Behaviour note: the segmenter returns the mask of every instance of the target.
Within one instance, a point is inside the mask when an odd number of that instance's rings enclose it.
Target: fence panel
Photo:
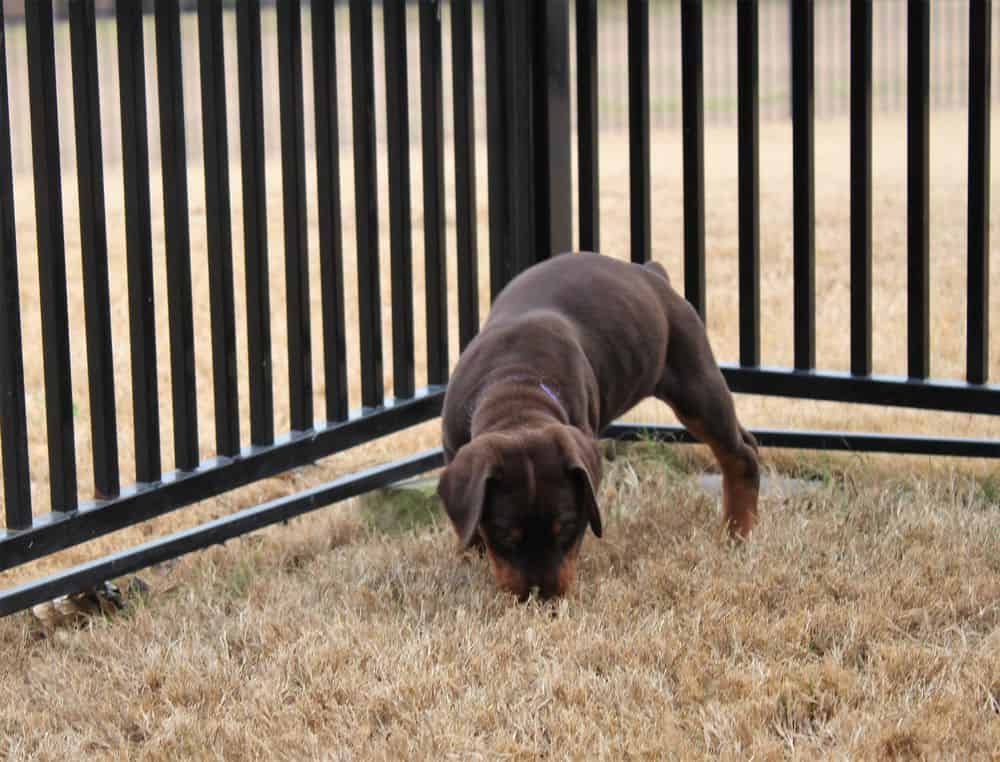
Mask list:
[[[444,213],[444,122],[439,4],[426,4],[421,16],[425,198],[438,209],[426,222],[427,311],[437,319],[428,329],[431,387],[415,388],[410,230],[408,170],[394,177],[395,233],[408,244],[394,250],[394,300],[411,306],[395,313],[408,347],[395,346],[396,397],[384,399],[382,369],[372,3],[353,2],[350,11],[358,212],[362,410],[350,415],[340,189],[335,4],[310,8],[318,146],[317,170],[326,421],[316,422],[313,413],[301,19],[306,15],[296,0],[278,3],[274,36],[278,52],[288,367],[289,430],[276,437],[273,395],[267,214],[267,184],[261,4],[250,0],[228,12],[218,0],[199,0],[197,32],[205,171],[205,262],[209,285],[216,456],[200,461],[192,312],[192,275],[184,68],[183,18],[176,0],[157,0],[152,25],[156,43],[158,109],[147,116],[144,17],[140,4],[118,3],[115,16],[100,23],[114,26],[118,59],[129,316],[136,466],[135,483],[121,490],[118,483],[107,242],[100,112],[94,2],[73,3],[70,20],[84,283],[96,499],[78,506],[70,388],[67,304],[52,3],[30,3],[25,21],[33,123],[46,385],[53,512],[32,517],[20,329],[21,305],[14,231],[10,124],[0,119],[0,180],[6,176],[7,191],[0,194],[0,329],[5,359],[2,370],[5,527],[0,534],[0,572],[430,419],[439,414],[448,367]],[[440,464],[437,450],[343,479],[289,500],[275,501],[0,593],[0,614],[272,523]],[[226,105],[225,47],[233,42],[237,53],[247,372],[249,384],[249,444],[241,447]],[[176,471],[161,473],[151,193],[153,173],[147,137],[150,125],[158,125]],[[399,131],[389,137],[396,169],[408,155],[404,4],[397,3],[397,46],[388,46],[390,89],[395,82]],[[472,85],[465,85],[468,184],[467,260],[475,257]],[[454,30],[471,65],[471,12]],[[476,310],[464,316],[466,340],[479,328]],[[5,105],[8,66],[2,66],[0,92]],[[235,22],[235,37],[227,38],[226,17]]]
[[[0,23],[0,355],[0,427],[6,526],[0,534],[0,572],[432,419],[439,414],[451,361],[479,329],[479,267],[476,150],[488,153],[489,289],[493,296],[524,267],[572,245],[572,198],[578,198],[579,246],[598,250],[602,233],[599,147],[602,136],[621,128],[629,149],[630,259],[646,262],[652,254],[653,130],[681,125],[685,293],[704,319],[707,312],[705,134],[710,125],[733,124],[737,134],[739,361],[722,369],[738,393],[995,415],[1000,414],[1000,387],[989,382],[989,211],[992,2],[753,0],[729,3],[670,0],[608,4],[587,0],[530,5],[486,1],[322,3],[198,0],[197,33],[176,0],[156,0],[149,26],[155,37],[156,98],[148,110],[143,4],[118,2],[113,18],[95,18],[94,0],[70,3],[67,23],[43,0],[26,4],[25,18]],[[969,106],[967,301],[964,381],[932,378],[929,300],[929,107],[965,103]],[[433,450],[334,480],[1,592],[0,614],[227,539],[440,465],[441,451]],[[908,102],[908,337],[908,378],[873,373],[873,111],[901,107]],[[816,119],[842,113],[850,120],[850,369],[818,370],[817,341],[816,144]],[[794,368],[768,367],[761,354],[761,123],[791,117],[793,139]],[[32,515],[22,318],[32,306],[19,275],[17,250],[13,183],[28,152],[10,146],[31,146],[36,223],[47,462],[51,512]],[[110,255],[104,181],[118,166],[123,174],[125,251],[136,467],[134,484],[121,488],[117,444],[121,411],[116,409]],[[62,176],[77,173],[94,499],[79,504]],[[999,440],[767,429],[754,431],[763,446],[1000,457]],[[150,198],[158,170],[162,175],[165,294],[175,469],[162,473],[156,332],[157,212]],[[211,325],[198,326],[194,237],[199,204],[189,135],[203,150],[205,259]],[[202,331],[210,341],[215,449],[199,441],[197,348]],[[321,318],[324,421],[315,420],[312,320]],[[677,427],[618,424],[606,434],[631,439],[643,433],[690,442]],[[392,393],[386,396],[382,313],[391,314]],[[57,114],[61,81],[73,83],[73,129]],[[288,374],[275,383],[271,344],[284,342],[287,327]],[[242,204],[232,204],[229,156],[238,141]],[[119,73],[110,79],[97,54],[112,32]],[[116,126],[100,116],[100,91],[118,96]],[[379,169],[388,177],[388,225],[380,230]],[[56,23],[69,25],[69,63],[57,56]],[[268,207],[280,207],[282,234],[269,245]],[[240,380],[247,383],[249,434],[241,437]],[[29,134],[7,117],[21,104],[31,112]],[[270,289],[274,257],[283,258],[285,289]],[[24,46],[26,88],[21,82],[12,45]],[[451,78],[443,59],[442,34],[451,34]],[[310,258],[309,234],[314,202],[318,247]],[[570,151],[577,146],[577,194],[573,194]],[[421,173],[411,172],[411,152],[420,144]],[[22,22],[25,34],[12,44],[6,29]],[[418,66],[410,73],[409,44],[419,44]],[[284,323],[272,324],[272,311],[284,298]],[[280,171],[281,204],[267,197]],[[418,386],[419,361],[425,357],[428,385]],[[71,138],[77,150],[64,161],[59,148]],[[201,112],[182,99],[197,87]],[[320,291],[317,316],[311,311],[317,269]],[[231,97],[237,98],[239,119],[226,118]],[[419,291],[426,335],[418,339]],[[225,67],[235,45],[236,77]],[[349,409],[356,384],[361,409]],[[186,66],[196,44],[200,65]],[[423,236],[412,235],[421,209]],[[447,238],[453,209],[455,242]]]
[[[735,7],[738,153],[739,245],[739,363],[722,367],[733,391],[761,395],[1000,415],[1000,387],[988,383],[988,217],[989,129],[992,7],[990,2],[931,4],[925,0],[874,4],[860,0],[848,4],[805,1],[788,4],[793,155],[793,221],[794,369],[762,365],[760,294],[760,123],[770,109],[761,105],[762,90],[773,83],[761,74],[762,46],[770,57],[774,46],[771,26],[779,3],[746,0]],[[929,160],[929,110],[931,102],[954,103],[956,58],[969,66],[969,235],[966,381],[933,379],[930,375]],[[907,379],[872,373],[872,111],[877,93],[887,94],[879,108],[900,108],[904,81],[907,88]],[[849,104],[851,145],[850,372],[816,370],[815,112],[837,113],[841,103]],[[682,79],[684,109],[685,215],[685,271],[693,271],[685,289],[693,304],[704,314],[704,296],[700,282],[704,265],[699,176],[705,119],[698,53],[710,47],[707,79],[718,75],[717,42],[731,5],[690,1],[681,3]],[[996,457],[1000,448],[997,440],[764,430],[758,434],[761,444]],[[644,28],[644,3],[629,4],[628,71],[637,73],[645,64],[649,30]],[[850,60],[850,97],[820,103],[819,70],[824,78]],[[613,436],[633,436],[640,432],[688,441],[678,428],[638,423],[613,427]],[[942,55],[956,45],[955,9],[967,8],[969,42],[961,56]],[[630,136],[634,147],[641,106],[630,88]],[[642,169],[631,166],[632,204],[642,200]],[[874,76],[875,50],[887,56],[876,68],[893,72],[888,88]],[[937,54],[942,75],[931,85],[930,61]],[[645,245],[642,227],[632,233],[633,253]],[[904,34],[908,38],[905,71],[898,66]],[[587,3],[578,0],[578,18],[589,24]],[[940,25],[940,35],[931,37],[932,19]],[[632,209],[633,226],[644,211]],[[873,25],[886,36],[876,42]],[[701,26],[701,13],[709,14],[710,21]],[[589,113],[580,113],[580,123],[590,119]],[[630,75],[631,89],[640,79]]]

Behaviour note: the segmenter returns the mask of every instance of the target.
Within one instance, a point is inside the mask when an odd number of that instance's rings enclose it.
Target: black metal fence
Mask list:
[[[703,3],[703,103],[705,124],[735,126],[738,109],[737,87],[736,0]],[[850,0],[816,0],[814,104],[817,119],[845,117],[850,110]],[[682,122],[681,0],[649,0],[650,119],[652,128],[677,128]],[[938,0],[930,4],[932,29],[930,98],[932,110],[965,108],[968,94],[968,0]],[[759,0],[759,112],[762,123],[789,119],[791,102],[790,7],[788,0]],[[880,0],[873,4],[872,22],[874,47],[872,79],[874,113],[901,112],[906,104],[906,0]],[[602,130],[624,130],[628,124],[627,52],[627,2],[599,3],[598,45],[602,54],[596,89]],[[104,56],[97,72],[105,167],[117,167],[121,162],[121,129],[118,100],[119,82],[115,57],[114,0],[97,0],[97,51]],[[270,110],[277,110],[278,52],[273,42],[275,31],[274,0],[263,0],[261,66],[265,120],[265,155],[280,151],[280,130],[269,128]],[[9,102],[12,112],[29,111],[29,96],[23,35],[14,34],[8,43]],[[199,162],[204,119],[198,98],[190,98],[184,111],[189,162]],[[75,133],[69,119],[61,119],[60,144],[64,171],[75,169]],[[200,88],[199,65],[182,66],[183,91],[196,94]],[[14,145],[25,145],[31,139],[28,120],[13,120],[11,137]],[[375,101],[383,103],[385,82],[383,57],[375,54]],[[56,81],[73,79],[71,56],[56,54]],[[418,139],[421,131],[419,100],[410,99],[410,137]],[[305,67],[303,99],[306,115],[313,112],[312,70]],[[21,30],[24,3],[7,1],[9,26]],[[484,99],[476,98],[476,135],[485,140],[486,127]],[[182,45],[187,35],[196,36],[195,13],[181,12]],[[13,154],[15,174],[31,169],[31,152],[21,150]],[[55,3],[57,54],[61,40],[61,17],[68,17],[69,1]],[[236,25],[224,23],[219,44],[236,46]],[[336,26],[336,46],[349,51],[349,24]],[[342,65],[338,71],[340,92],[350,92],[350,67]],[[477,92],[484,92],[485,67],[479,65],[471,72]],[[313,152],[316,144],[312,120],[305,121],[306,151]],[[159,131],[159,113],[154,100],[148,110],[150,130]],[[473,57],[481,61],[484,43],[483,34],[473,35]],[[447,86],[442,92],[445,114],[453,113],[452,89]],[[239,119],[228,119],[230,143],[239,141]],[[149,142],[151,165],[160,164],[160,142]],[[571,13],[571,76],[574,68],[575,14]],[[311,34],[302,39],[304,60],[311,60]],[[376,42],[381,32],[381,3],[375,3]],[[350,129],[338,132],[346,151],[351,146]],[[225,80],[236,90],[234,69],[225,67]],[[447,118],[443,126],[446,140],[452,135],[453,121]],[[450,72],[450,46],[444,46],[446,77]],[[478,28],[481,3],[476,4],[474,28]],[[196,7],[196,0],[183,0],[182,9]],[[227,19],[235,0],[223,3]],[[994,96],[1000,88],[1000,78],[992,84]],[[993,35],[997,34],[998,17],[993,19]],[[995,67],[1000,47],[992,53]],[[146,10],[153,9],[152,0],[146,0]],[[343,12],[346,0],[336,0]]]
[[[183,49],[177,0],[156,0],[154,16],[168,304],[174,471],[163,473],[152,273],[151,182],[141,5],[122,1],[116,7],[127,263],[135,485],[123,487],[117,449],[121,412],[116,412],[94,1],[72,0],[69,16],[95,501],[80,502],[74,432],[58,108],[71,94],[56,85],[52,4],[28,2],[24,24],[28,68],[51,513],[33,515],[27,435],[22,339],[6,73],[0,66],[0,418],[6,527],[0,536],[0,572],[438,416],[451,361],[447,331],[457,322],[460,348],[476,333],[479,318],[472,2],[450,0],[452,82],[443,81],[440,1],[418,3],[425,336],[415,337],[409,116],[405,0],[383,2],[389,197],[392,399],[384,387],[372,2],[350,0],[349,49],[338,58],[335,3],[311,5],[314,152],[319,228],[319,283],[309,275],[301,6],[299,0],[278,0],[275,32],[279,59],[280,161],[288,376],[278,385],[273,376],[260,7],[258,0],[239,0],[235,13],[239,84],[236,93],[226,91],[222,0],[200,0],[197,9],[215,436],[214,454],[200,452],[195,384],[188,165],[182,92]],[[816,371],[814,209],[815,3],[793,2],[791,46],[794,135],[795,368],[760,366],[759,141],[760,106],[758,1],[738,0],[740,357],[723,371],[737,392],[992,414],[1000,413],[1000,386],[988,383],[989,165],[991,1],[971,0],[969,27],[969,193],[967,378],[948,382],[929,378],[928,289],[928,135],[930,2],[908,1],[908,378],[872,374],[871,217],[873,3],[860,0],[851,3],[851,367],[841,372]],[[572,28],[568,0],[534,4],[486,0],[483,6],[488,154],[490,289],[494,295],[520,268],[572,246],[571,86],[576,94],[579,248],[599,250],[598,0],[577,0]],[[440,451],[432,450],[224,517],[0,593],[0,615],[244,533],[440,465]],[[684,292],[701,314],[705,314],[704,31],[705,3],[680,2],[684,180]],[[649,3],[629,0],[627,10],[631,259],[644,262],[651,255]],[[1000,441],[766,430],[755,432],[763,445],[1000,457]],[[350,62],[358,314],[346,312],[337,76],[346,59]],[[242,248],[250,432],[240,431],[234,252]],[[233,241],[226,100],[238,99],[243,238]],[[445,244],[444,120],[454,123],[455,249]],[[313,328],[322,332],[323,409],[316,420],[313,386]],[[620,425],[607,433],[624,438],[646,433],[685,440],[677,428]],[[274,387],[287,391],[289,431],[276,434]],[[345,333],[350,325],[361,336],[358,368],[348,368]],[[454,315],[448,309],[446,268],[452,256],[458,269]],[[413,355],[425,343],[426,385],[418,386]],[[360,376],[360,410],[349,411],[349,380]],[[322,325],[312,326],[311,290],[319,287]],[[575,83],[570,76],[570,29],[575,30]],[[446,84],[453,90],[451,114],[443,106]]]
[[[372,12],[370,0],[350,3],[350,65],[353,84],[354,148],[362,409],[348,411],[338,129],[334,4],[317,3],[312,7],[313,65],[317,166],[325,408],[319,422],[313,410],[310,293],[306,228],[300,1],[277,2],[286,320],[290,431],[276,435],[262,99],[260,3],[242,0],[236,8],[243,221],[243,241],[232,241],[224,70],[223,2],[203,0],[198,6],[214,411],[216,451],[207,459],[199,452],[195,398],[189,223],[178,4],[169,0],[155,2],[155,20],[169,326],[175,472],[162,472],[154,305],[149,160],[141,5],[121,1],[116,8],[127,251],[129,324],[136,485],[121,487],[114,373],[93,0],[69,3],[90,397],[95,501],[79,501],[69,338],[52,4],[41,0],[27,4],[24,25],[28,58],[37,229],[51,513],[33,516],[27,438],[21,322],[5,66],[0,68],[0,258],[0,388],[6,529],[0,534],[1,571],[430,419],[439,413],[449,365],[445,328],[443,214],[425,214],[426,299],[430,369],[428,385],[416,389],[413,362],[412,281],[408,203],[406,92],[392,85],[406,76],[405,46],[387,46],[391,137],[393,359],[395,399],[387,399],[383,389]],[[202,547],[432,467],[441,459],[436,451],[343,479],[334,485],[238,514],[0,594],[0,614],[197,547]],[[442,209],[441,31],[436,3],[420,4],[425,210]],[[240,432],[233,257],[241,242],[244,258],[250,431]],[[463,221],[457,255],[465,265],[460,323],[467,339],[479,321],[469,260],[474,247],[474,200],[468,187],[456,203]],[[457,66],[470,70],[471,3],[453,3],[452,41]],[[404,0],[384,3],[386,35],[399,35],[404,18]],[[470,123],[455,146],[463,177],[473,175]],[[471,92],[465,79],[456,81],[456,114],[468,116]]]
[[[851,0],[814,0],[815,30],[813,42],[815,114],[821,119],[846,116],[850,113],[850,68]],[[736,35],[738,4],[735,0],[702,3],[704,118],[707,124],[735,124],[738,110],[738,48]],[[649,0],[651,124],[655,127],[680,126],[683,114],[682,99],[683,60],[674,54],[681,43],[683,0]],[[933,74],[929,92],[931,107],[937,109],[960,108],[966,106],[968,66],[968,0],[937,0],[928,5],[934,32],[929,52]],[[759,112],[762,122],[789,118],[791,109],[792,67],[791,40],[793,3],[786,0],[760,0],[758,7],[759,68],[758,87]],[[873,38],[872,85],[873,110],[879,114],[905,110],[907,77],[906,48],[907,0],[878,0],[872,3],[871,21]],[[601,118],[603,127],[627,127],[627,44],[617,25],[627,23],[627,3],[600,3],[601,24],[598,31],[604,77],[599,86],[602,109]]]
[[[851,65],[851,368],[842,372],[816,371],[815,313],[814,2],[793,2],[791,8],[794,205],[794,369],[761,366],[759,161],[758,2],[737,2],[739,114],[739,364],[724,367],[725,377],[735,392],[985,414],[1000,414],[1000,387],[988,383],[989,325],[989,195],[992,2],[973,0],[969,5],[968,222],[966,352],[966,381],[942,381],[929,378],[929,109],[931,2],[910,0],[907,5],[907,309],[908,377],[877,376],[872,370],[872,118],[873,2],[861,0],[851,2]],[[702,2],[681,3],[684,108],[685,295],[705,317]],[[629,55],[632,260],[648,260],[650,224],[647,3],[629,2]],[[841,434],[758,431],[761,444],[990,456],[1000,455],[1000,441]],[[581,204],[581,215],[595,216],[597,207]]]

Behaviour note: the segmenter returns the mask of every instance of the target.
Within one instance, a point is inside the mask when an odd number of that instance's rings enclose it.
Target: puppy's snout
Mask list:
[[[562,595],[564,593],[554,584],[548,585],[539,586],[538,591],[538,596],[543,600],[548,600]]]
[[[547,565],[541,570],[517,566],[500,558],[487,546],[494,578],[499,588],[514,595],[523,603],[533,595],[542,600],[547,600],[567,594],[572,589],[575,579],[575,564],[573,558],[565,558],[556,566]]]
[[[529,592],[542,600],[547,600],[556,597],[560,594],[558,590],[554,584],[539,584],[531,587]]]
[[[549,600],[563,595],[566,591],[560,585],[558,578],[548,579],[533,579],[526,575],[520,574],[508,574],[497,578],[498,587],[516,596],[520,602],[525,602],[533,596],[541,600]]]
[[[530,588],[530,592],[536,595],[540,600],[548,600],[565,595],[572,588],[572,575],[567,575],[561,567],[560,568],[536,581]]]

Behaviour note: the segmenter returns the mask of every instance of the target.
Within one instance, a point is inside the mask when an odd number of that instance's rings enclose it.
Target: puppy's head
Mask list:
[[[600,457],[596,442],[574,427],[557,424],[540,429],[515,433],[483,434],[464,446],[443,473],[439,483],[439,493],[461,543],[469,545],[478,532],[487,549],[498,586],[524,600],[535,587],[543,599],[564,594],[574,585],[576,559],[587,525],[600,538],[603,529],[595,495],[601,478]]]

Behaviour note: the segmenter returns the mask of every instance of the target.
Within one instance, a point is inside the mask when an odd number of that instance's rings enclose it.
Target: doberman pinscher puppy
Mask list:
[[[631,264],[594,253],[558,255],[519,274],[498,296],[480,333],[462,353],[448,387],[443,408],[443,441],[446,463],[438,491],[462,546],[481,543],[489,555],[497,585],[524,600],[535,587],[542,599],[566,593],[575,580],[575,564],[587,525],[600,538],[603,524],[595,496],[601,479],[601,460],[596,438],[612,422],[648,396],[665,401],[691,433],[710,447],[722,472],[724,522],[732,536],[745,539],[756,519],[759,477],[756,440],[738,423],[731,394],[714,358],[700,316],[671,286],[666,272],[658,263]]]

